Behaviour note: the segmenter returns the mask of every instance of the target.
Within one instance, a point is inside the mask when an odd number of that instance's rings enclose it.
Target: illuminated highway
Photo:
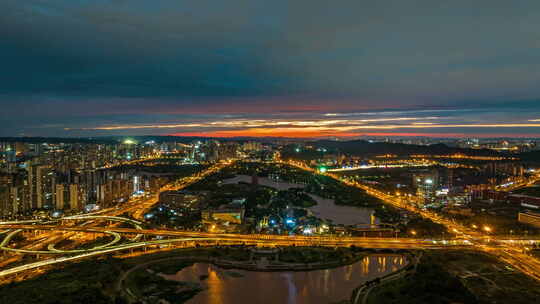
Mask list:
[[[457,246],[470,246],[470,241],[462,239],[446,240],[432,240],[408,238],[393,238],[324,236],[298,236],[255,234],[235,234],[166,230],[153,229],[149,230],[128,228],[106,227],[96,227],[88,228],[77,226],[32,225],[10,225],[9,227],[14,230],[8,235],[10,236],[24,230],[45,230],[94,233],[125,234],[129,235],[136,234],[141,234],[151,236],[163,236],[180,237],[211,238],[226,241],[234,241],[250,243],[266,243],[272,245],[278,244],[292,245],[305,244],[331,246],[348,246],[353,245],[362,247],[377,248],[439,248]],[[5,245],[10,242],[5,240],[0,245],[0,249],[6,250],[19,251],[19,249],[10,248]],[[45,252],[41,251],[38,253],[47,253],[54,254],[58,252]],[[94,249],[87,249],[93,252]]]
[[[148,197],[142,198],[134,198],[122,206],[107,208],[90,214],[67,217],[62,219],[63,221],[70,220],[89,220],[79,226],[89,227],[94,226],[102,220],[108,219],[117,222],[128,222],[139,226],[140,222],[124,218],[110,218],[122,214],[132,214],[135,219],[142,219],[147,210],[157,203],[159,199],[159,192]],[[52,252],[58,252],[54,245],[63,240],[69,239],[83,232],[74,230],[70,231],[60,231],[57,229],[51,229],[35,237],[35,242],[25,246],[16,250],[5,250],[5,252],[15,252],[20,254],[13,256],[8,256],[0,261],[0,267],[4,268],[9,265],[20,261],[23,253],[44,253],[49,254]],[[162,187],[159,191],[176,190],[180,190],[232,164],[232,162],[227,162],[223,163],[219,163],[200,172],[192,176],[182,178],[175,182]],[[23,221],[18,221],[0,222],[0,228],[5,225],[14,224],[31,224],[36,222],[36,220],[25,220]],[[135,233],[131,241],[138,241],[142,234]],[[80,242],[87,242],[92,239],[83,236]],[[60,253],[76,253],[80,250],[73,250],[70,252],[65,251]],[[111,234],[113,232],[101,232]],[[47,251],[40,249],[47,248]],[[104,246],[99,246],[96,250]],[[135,226],[138,230],[140,227]]]
[[[521,188],[529,187],[534,185],[540,181],[540,174],[536,173],[529,178],[521,178],[515,181],[510,182],[500,185],[495,186],[494,189],[498,191],[504,191],[509,192],[517,190]]]
[[[105,254],[150,247],[155,248],[178,248],[202,246],[229,245],[285,246],[318,246],[341,247],[355,246],[364,248],[385,249],[430,249],[469,248],[471,243],[467,240],[453,240],[449,241],[400,238],[376,238],[342,237],[323,236],[319,237],[247,234],[222,234],[168,230],[146,230],[137,228],[95,227],[40,225],[19,225],[9,224],[4,226],[13,229],[0,244],[1,250],[23,254],[46,255],[65,255],[57,258],[48,259],[0,271],[0,277],[11,275],[30,270],[63,262]],[[24,230],[44,230],[68,232],[103,233],[111,234],[116,238],[106,244],[87,249],[69,250],[57,250],[53,245],[49,245],[47,250],[33,250],[14,248],[9,246],[11,239]],[[121,234],[138,234],[158,236],[181,237],[177,238],[125,243],[119,244]],[[77,217],[81,220],[85,217]]]
[[[519,239],[503,239],[499,242],[498,237],[486,235],[442,217],[435,213],[425,210],[416,207],[415,198],[395,196],[384,193],[367,185],[356,182],[348,181],[333,173],[327,173],[326,175],[346,184],[352,186],[362,189],[367,193],[395,207],[419,214],[423,217],[432,221],[443,225],[449,230],[467,241],[471,242],[472,248],[489,253],[535,279],[540,281],[540,261],[532,256],[523,254],[521,247],[518,249],[513,246],[528,241]],[[285,163],[316,174],[321,174],[314,169],[306,166],[299,162],[290,161]],[[533,177],[515,185],[521,187],[528,186],[533,184],[540,180],[540,175],[536,174]],[[489,241],[495,241],[496,245],[488,245]],[[489,232],[491,228],[485,227],[486,232]]]
[[[201,242],[204,240],[198,239],[194,239],[187,238],[183,239],[171,240],[163,241],[141,242],[139,243],[127,244],[123,246],[118,246],[101,250],[102,251],[95,251],[73,256],[66,256],[44,260],[15,267],[5,270],[0,271],[0,277],[17,274],[23,272],[36,269],[42,267],[64,262],[77,260],[94,256],[97,256],[109,253],[113,253],[117,252],[121,250],[127,250],[139,248],[152,245],[156,246],[157,245],[169,243],[174,241],[177,242],[192,242],[197,241]],[[210,241],[214,242],[217,240],[208,239],[204,241]]]

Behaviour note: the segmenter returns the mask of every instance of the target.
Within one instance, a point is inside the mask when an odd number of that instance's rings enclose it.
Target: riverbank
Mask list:
[[[264,249],[229,247],[207,249],[185,250],[182,255],[172,254],[168,257],[163,257],[136,265],[122,274],[117,283],[116,291],[131,304],[138,301],[147,302],[152,302],[156,297],[171,302],[178,303],[190,298],[203,290],[200,283],[194,282],[181,282],[177,284],[171,283],[171,278],[167,279],[183,269],[197,263],[212,264],[222,269],[241,270],[256,272],[301,272],[335,268],[353,264],[366,257],[368,253],[356,248],[338,248],[334,249],[313,247],[297,247],[278,249]]]
[[[350,294],[358,284],[395,272],[407,265],[407,261],[400,255],[367,255],[354,263],[322,270],[296,271],[248,271],[236,268],[232,269],[220,267],[214,263],[202,262],[190,262],[179,257],[175,259],[163,259],[149,262],[143,265],[138,265],[128,273],[125,279],[124,292],[132,297],[131,301],[150,303],[160,299],[173,303],[195,303],[199,304],[214,303],[217,297],[222,304],[238,303],[239,298],[248,303],[295,303],[299,304],[316,303],[336,303],[350,298]],[[186,295],[191,295],[190,300],[178,301]]]

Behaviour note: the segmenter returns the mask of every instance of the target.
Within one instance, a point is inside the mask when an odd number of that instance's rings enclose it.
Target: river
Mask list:
[[[407,265],[406,257],[398,255],[371,255],[353,264],[324,270],[289,272],[263,272],[239,270],[223,269],[208,263],[196,263],[179,271],[173,275],[161,275],[167,279],[184,282],[198,282],[202,283],[203,290],[185,303],[190,304],[227,304],[246,303],[269,304],[327,304],[349,299],[353,290],[364,282],[398,270]],[[203,275],[209,276],[204,280],[199,279]]]
[[[336,205],[333,199],[326,199],[313,194],[309,194],[317,203],[317,205],[306,209],[311,211],[314,215],[322,219],[330,219],[335,224],[351,225],[362,224],[370,224],[371,216],[373,209],[369,208]],[[259,177],[257,182],[261,185],[274,188],[280,190],[286,190],[292,188],[303,188],[306,185],[283,182],[277,182],[265,177]],[[242,182],[251,183],[251,177],[246,175],[239,175],[234,178],[223,180],[223,184],[228,184]],[[379,219],[375,219],[375,224],[379,223]]]

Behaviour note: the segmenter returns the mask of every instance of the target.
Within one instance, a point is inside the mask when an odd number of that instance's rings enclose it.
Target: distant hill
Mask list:
[[[443,155],[460,153],[471,156],[500,156],[501,154],[495,151],[487,149],[467,149],[450,147],[444,144],[424,145],[415,145],[395,143],[376,142],[372,143],[364,140],[344,141],[321,140],[305,143],[318,148],[325,148],[330,153],[341,153],[349,155],[362,156],[368,156],[386,154],[392,154],[402,156],[414,154],[420,154]],[[306,151],[296,152],[293,145],[284,149],[284,158],[289,153],[305,153],[304,157],[311,158],[317,158],[317,155],[323,155],[319,152],[313,151]]]
[[[519,156],[521,160],[525,162],[529,162],[540,163],[540,151],[533,151],[529,152],[521,153]]]
[[[107,144],[116,144],[121,142],[128,138],[136,141],[140,143],[153,140],[157,143],[170,142],[175,142],[188,144],[197,141],[201,141],[216,140],[224,142],[231,141],[239,142],[241,143],[251,141],[256,141],[264,143],[270,143],[275,139],[283,140],[283,138],[277,138],[265,137],[261,138],[251,137],[232,137],[228,138],[193,136],[173,136],[165,135],[161,136],[157,135],[156,136],[150,135],[139,135],[135,136],[109,136],[87,137],[0,137],[0,142],[12,142],[35,143],[84,143]]]
[[[0,137],[0,142],[11,142],[34,143],[49,143],[53,144],[62,143],[88,143],[111,144],[118,143],[120,140],[106,137],[87,138],[85,136],[84,138],[72,137],[68,138],[52,137]]]
[[[375,142],[373,143],[364,140],[344,141],[336,141],[323,140],[314,142],[315,145],[328,148],[337,149],[343,153],[364,155],[362,154],[395,154],[399,155],[422,154],[435,154],[439,155],[461,153],[468,155],[483,156],[492,156],[499,155],[499,153],[495,151],[487,149],[467,149],[450,147],[444,144],[424,145],[415,145],[396,143]]]
[[[153,140],[158,143],[167,142],[171,142],[190,143],[199,140],[204,141],[214,139],[222,141],[234,140],[235,139],[223,138],[198,137],[168,136],[102,136],[98,137],[0,137],[0,142],[12,142],[35,143],[83,143],[106,144],[116,144],[121,142],[127,138],[132,139],[140,143],[143,143],[147,141]],[[247,141],[240,139],[236,141]]]

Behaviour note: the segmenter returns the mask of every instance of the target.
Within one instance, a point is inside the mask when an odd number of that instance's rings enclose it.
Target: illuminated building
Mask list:
[[[242,150],[247,151],[258,151],[262,150],[262,145],[260,142],[256,142],[252,141],[251,142],[247,142],[242,145]]]
[[[81,210],[82,208],[82,203],[80,189],[79,185],[75,184],[70,184],[69,187],[69,206],[71,210]]]
[[[164,204],[169,206],[189,209],[194,211],[198,207],[204,197],[203,195],[198,194],[187,191],[164,191],[159,194],[159,200],[161,204]]]
[[[66,203],[69,202],[69,187],[66,186],[68,185],[62,184],[56,184],[55,191],[55,209],[59,210],[63,210],[66,206]]]
[[[241,208],[217,209],[206,210],[202,212],[202,219],[204,224],[217,222],[221,223],[242,224],[244,218],[245,210],[242,206]]]
[[[430,203],[434,201],[436,196],[436,191],[439,185],[437,172],[433,172],[423,173],[418,173],[413,175],[413,184],[416,188],[418,197],[422,198],[424,204]]]
[[[527,212],[525,213],[520,212],[518,215],[518,221],[521,223],[528,224],[540,228],[540,213]]]
[[[13,211],[13,200],[12,196],[13,176],[10,174],[0,174],[0,216],[7,216],[12,215]]]
[[[16,214],[30,209],[28,203],[28,192],[26,191],[27,187],[23,187],[25,186],[19,184],[10,188],[11,213]]]

